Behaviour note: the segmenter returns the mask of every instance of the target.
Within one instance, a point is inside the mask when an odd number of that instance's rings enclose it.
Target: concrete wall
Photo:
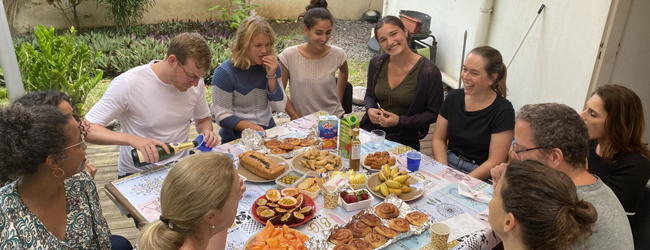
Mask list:
[[[646,128],[644,138],[646,142],[650,141],[650,97],[650,79],[647,75],[650,70],[650,47],[648,44],[650,40],[650,16],[646,13],[650,13],[650,1],[644,0],[633,0],[623,33],[612,74],[609,82],[603,82],[598,84],[617,84],[625,86],[634,91],[641,99],[643,103]]]
[[[172,0],[156,0],[155,6],[145,13],[142,19],[143,23],[156,23],[163,20],[176,19],[221,19],[220,11],[208,11],[209,7],[216,5],[229,6],[230,2],[226,0],[190,0],[186,1]],[[21,6],[13,24],[12,24],[20,33],[31,27],[41,24],[46,26],[63,27],[71,26],[59,10],[48,4],[43,0],[32,0],[36,3],[41,3],[41,5],[27,5]],[[297,18],[303,12],[305,7],[309,4],[309,0],[255,0],[262,6],[257,9],[259,15],[271,19]],[[358,20],[365,11],[376,9],[381,10],[383,0],[328,0],[328,7],[335,17],[339,19]],[[112,22],[105,20],[103,8],[97,8],[96,1],[84,2],[78,6],[80,15],[93,15],[88,18],[82,18],[80,22],[82,27],[91,27],[112,26]],[[233,3],[232,7],[237,8]]]
[[[525,42],[508,71],[507,82],[509,93],[508,98],[517,109],[527,103],[556,102],[567,104],[577,110],[582,110],[587,95],[600,41],[602,37],[611,0],[525,0],[496,0],[487,44],[500,50],[506,63],[510,58],[542,3],[546,4],[546,8],[539,17]],[[472,49],[482,0],[466,0],[462,1],[442,0],[425,0],[411,1],[385,0],[387,14],[396,15],[402,10],[415,10],[429,14],[432,18],[431,29],[438,42],[437,64],[440,69],[457,80],[459,75],[463,42],[463,34],[466,29],[468,33],[466,53]]]

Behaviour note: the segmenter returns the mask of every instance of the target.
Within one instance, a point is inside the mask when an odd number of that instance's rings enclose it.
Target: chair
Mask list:
[[[644,191],[644,195],[635,215],[630,219],[630,224],[632,231],[634,240],[635,250],[650,250],[650,186],[646,186]]]
[[[347,82],[346,88],[343,97],[342,102],[342,106],[345,112],[345,114],[348,114],[352,112],[352,107],[353,91],[353,87],[351,83]],[[338,82],[338,77],[335,77],[336,81],[334,82]]]

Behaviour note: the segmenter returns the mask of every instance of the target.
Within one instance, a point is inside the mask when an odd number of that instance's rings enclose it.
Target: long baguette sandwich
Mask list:
[[[239,155],[240,165],[259,177],[270,180],[278,177],[285,171],[285,166],[273,161],[268,157],[265,154],[254,151],[248,151]]]

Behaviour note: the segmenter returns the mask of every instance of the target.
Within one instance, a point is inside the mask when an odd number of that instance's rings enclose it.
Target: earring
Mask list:
[[[53,169],[53,174],[56,178],[60,178],[64,176],[65,174],[65,173],[62,169],[58,168],[54,170]],[[56,174],[57,169],[58,170],[61,171],[61,174],[59,175]]]
[[[213,225],[210,227],[213,229],[215,229],[215,226]]]

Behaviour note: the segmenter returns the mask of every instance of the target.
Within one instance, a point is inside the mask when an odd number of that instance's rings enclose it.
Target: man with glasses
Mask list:
[[[184,157],[188,152],[179,153],[167,160],[159,162],[159,157],[156,146],[161,146],[169,153],[169,149],[164,143],[188,141],[191,118],[195,123],[197,132],[205,136],[205,145],[209,147],[218,146],[219,138],[214,134],[210,113],[205,94],[204,77],[211,68],[211,53],[207,44],[203,37],[197,33],[184,33],[175,37],[170,41],[166,57],[162,61],[156,60],[125,72],[113,80],[99,102],[95,104],[84,119],[91,124],[86,138],[90,143],[109,145],[121,145],[118,166],[120,178]],[[129,153],[134,147],[143,153],[144,159],[151,164],[136,169]],[[103,127],[117,117],[120,122],[121,132],[114,132]]]
[[[611,189],[604,184],[598,177],[589,173],[587,169],[587,157],[589,153],[589,138],[586,125],[576,111],[566,105],[554,103],[525,105],[517,113],[514,133],[515,137],[510,157],[514,160],[522,160],[533,159],[543,162],[549,166],[565,173],[571,178],[576,186],[579,198],[592,203],[598,212],[598,219],[593,234],[586,243],[586,249],[633,249],[633,244],[631,230],[624,209]],[[495,186],[507,168],[507,164],[502,164],[491,170]],[[575,246],[574,249],[580,249],[584,246]],[[579,206],[574,209],[581,209]]]

